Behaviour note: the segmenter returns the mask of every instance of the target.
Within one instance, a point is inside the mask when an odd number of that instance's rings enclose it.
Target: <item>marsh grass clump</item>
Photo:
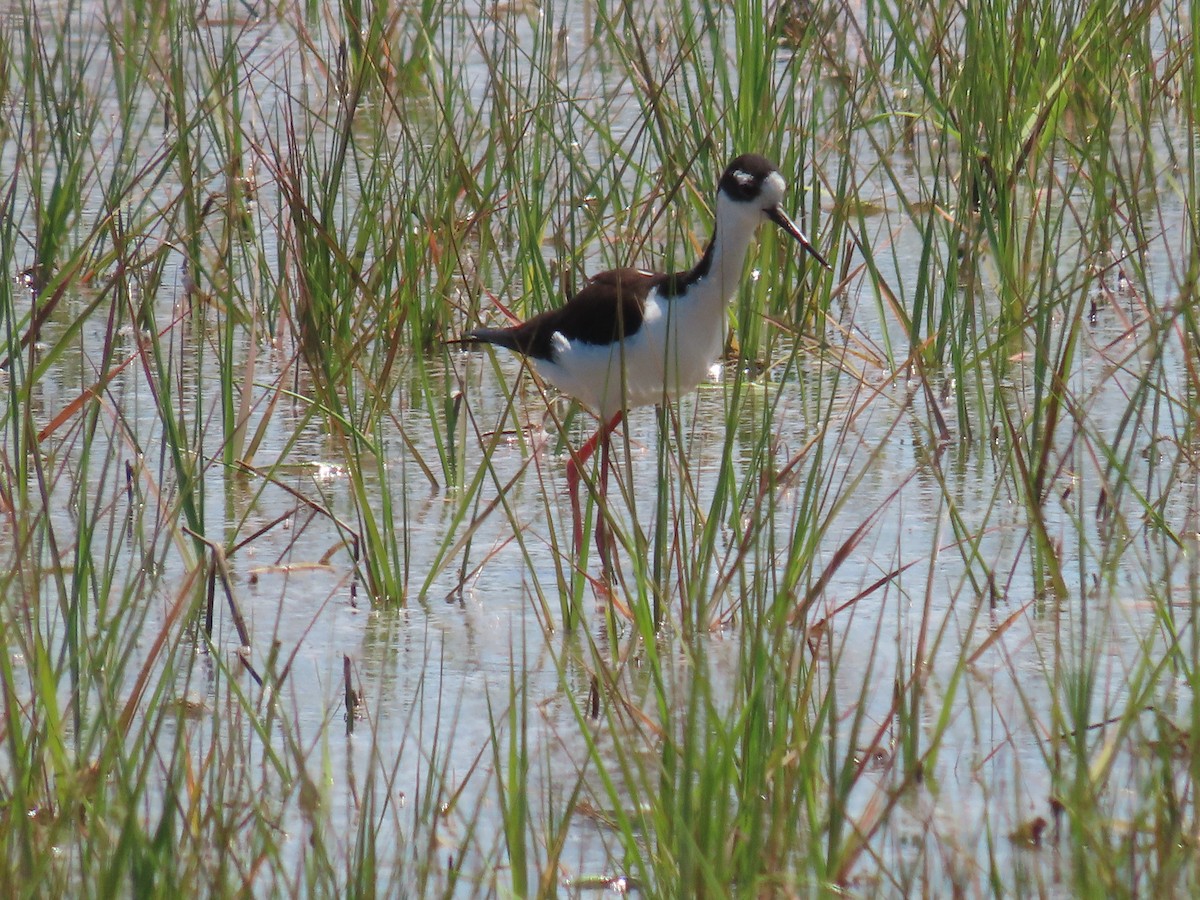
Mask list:
[[[947,3],[891,7],[814,3],[436,4],[19,6],[0,20],[0,639],[0,888],[10,893],[549,894],[606,887],[657,895],[1196,893],[1198,596],[1197,76],[1193,18],[1172,4]],[[596,271],[625,264],[670,269],[696,257],[711,225],[710,184],[731,151],[768,154],[797,186],[789,206],[836,268],[819,280],[771,236],[736,303],[719,376],[673,407],[628,417],[606,502],[585,503],[616,541],[608,587],[571,554],[564,454],[594,424],[507,357],[461,356],[445,338],[550,308]]]

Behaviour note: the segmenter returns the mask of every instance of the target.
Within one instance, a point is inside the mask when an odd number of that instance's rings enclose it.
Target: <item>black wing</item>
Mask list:
[[[665,281],[669,276],[631,268],[623,268],[604,272],[594,277],[561,308],[541,313],[518,325],[506,328],[479,328],[460,339],[464,343],[491,343],[536,359],[553,360],[552,334],[561,333],[567,340],[599,345],[611,343],[634,334],[641,328],[647,296],[652,289]]]

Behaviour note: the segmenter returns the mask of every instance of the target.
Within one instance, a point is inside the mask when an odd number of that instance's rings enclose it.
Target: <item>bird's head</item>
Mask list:
[[[812,243],[783,209],[782,204],[786,191],[786,184],[782,175],[770,161],[758,154],[744,154],[734,159],[726,168],[720,180],[718,190],[719,204],[723,198],[726,205],[742,214],[756,215],[759,220],[768,219],[789,234],[826,269],[830,268],[829,264]]]

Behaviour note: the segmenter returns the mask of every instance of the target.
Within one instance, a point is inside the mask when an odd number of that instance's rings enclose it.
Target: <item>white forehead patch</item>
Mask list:
[[[771,204],[780,202],[786,192],[786,184],[781,174],[777,171],[773,171],[764,179],[761,190],[761,195]]]
[[[733,177],[740,185],[749,186],[755,182],[755,176],[744,170],[738,169],[733,172]]]

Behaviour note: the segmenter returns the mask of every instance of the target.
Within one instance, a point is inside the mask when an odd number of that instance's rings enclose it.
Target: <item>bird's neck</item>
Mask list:
[[[694,294],[706,306],[722,308],[732,300],[736,293],[743,272],[746,254],[754,235],[756,222],[748,222],[734,210],[721,210],[722,203],[718,201],[718,212],[713,235],[701,259],[685,277],[689,285],[687,292],[689,296]]]

